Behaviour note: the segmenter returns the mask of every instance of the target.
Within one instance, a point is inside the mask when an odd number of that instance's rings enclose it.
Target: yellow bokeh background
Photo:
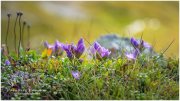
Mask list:
[[[26,21],[27,23],[31,25],[31,34],[30,38],[31,44],[32,49],[39,49],[39,47],[43,46],[43,41],[47,40],[48,42],[53,43],[57,40],[66,43],[77,42],[80,37],[84,37],[90,42],[92,42],[102,35],[109,34],[117,34],[121,36],[130,37],[134,37],[139,38],[143,32],[143,39],[153,45],[156,51],[160,52],[167,48],[171,41],[175,38],[175,41],[165,54],[167,56],[174,56],[178,57],[179,53],[178,49],[179,37],[178,35],[179,31],[179,3],[176,1],[160,1],[156,2],[152,1],[145,2],[141,1],[132,2],[128,1],[90,1],[86,2],[80,1],[52,1],[18,1],[1,1],[1,43],[4,44],[5,43],[5,39],[7,24],[7,12],[12,13],[9,38],[8,44],[11,50],[13,50],[13,37],[13,29],[17,11],[22,11],[23,13],[22,21]],[[27,29],[25,29],[24,38],[25,45],[27,42]],[[17,25],[16,33],[19,34],[19,29]]]

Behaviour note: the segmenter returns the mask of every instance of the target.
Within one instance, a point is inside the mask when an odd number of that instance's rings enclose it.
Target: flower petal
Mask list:
[[[135,60],[137,58],[133,55],[135,54],[129,53],[131,54],[126,54],[126,56],[128,59],[132,59]]]
[[[139,53],[139,52],[140,51],[136,50],[132,53],[127,53],[125,54],[128,59],[131,60],[131,59],[135,60],[137,57]]]
[[[77,48],[77,52],[82,53],[84,52],[85,48],[84,40],[82,38],[78,41]]]
[[[80,72],[78,71],[72,71],[71,73],[74,78],[76,79],[80,79]]]
[[[63,44],[62,47],[66,52],[67,53],[67,57],[71,59],[73,58],[73,55],[71,51],[71,45],[67,45]]]
[[[106,49],[103,47],[101,47],[101,53],[100,53],[102,58],[107,57],[109,56],[111,52],[107,49]]]
[[[52,49],[54,53],[55,48],[54,45],[50,45],[46,40],[44,43],[44,46],[49,49]]]
[[[9,60],[6,60],[5,62],[5,66],[6,64],[7,66],[11,64]]]
[[[148,48],[152,48],[152,47],[149,43],[145,42],[143,43],[143,47]]]
[[[138,47],[139,45],[138,41],[134,38],[133,37],[130,39],[133,46]]]
[[[47,49],[49,45],[47,41],[45,41],[44,44],[44,45]]]
[[[95,55],[96,51],[94,47],[92,46],[91,45],[89,49],[91,54]]]
[[[97,51],[100,46],[101,48],[101,45],[97,42],[94,43],[94,47]]]
[[[82,55],[85,50],[85,46],[84,41],[82,38],[78,41],[77,48],[75,50],[75,57],[78,58]]]
[[[92,50],[94,55],[95,53],[93,52],[98,52],[96,53],[101,56],[98,56],[102,58],[107,58],[110,54],[111,52],[107,49],[103,47],[97,42],[96,43],[95,41],[94,46],[93,48],[91,48],[91,52]],[[94,48],[94,51],[93,49]]]
[[[57,39],[54,44],[55,51],[60,50],[58,49],[62,49],[62,43],[60,43]]]

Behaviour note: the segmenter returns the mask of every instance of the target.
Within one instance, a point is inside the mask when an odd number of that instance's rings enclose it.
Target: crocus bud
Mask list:
[[[71,73],[74,78],[78,80],[79,78],[80,80],[80,72],[78,71],[72,71]]]
[[[5,63],[6,67],[7,66],[11,64],[9,60],[6,60]]]
[[[63,49],[66,51],[68,58],[72,59],[73,57],[80,58],[80,57],[83,53],[85,50],[84,40],[81,38],[78,42],[77,46],[73,45],[75,44],[63,45]]]
[[[85,49],[84,39],[83,41],[82,37],[78,42],[76,51],[75,52],[76,57],[79,58],[83,53]]]
[[[139,53],[138,50],[136,50],[131,53],[127,53],[125,54],[129,61],[130,60],[135,60],[137,57]]]
[[[131,39],[131,43],[134,47],[138,47],[139,45],[138,41],[132,37]]]
[[[95,42],[92,48],[91,46],[90,49],[92,53],[92,54],[96,54],[97,58],[100,59],[102,58],[103,59],[107,58],[110,54],[112,52],[107,49],[103,47],[97,42]]]

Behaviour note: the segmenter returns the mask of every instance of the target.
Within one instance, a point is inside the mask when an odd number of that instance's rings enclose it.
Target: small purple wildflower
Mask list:
[[[97,49],[101,47],[101,45],[97,42],[95,42],[94,45],[95,50],[99,50]]]
[[[127,53],[125,54],[128,59],[131,60],[131,59],[134,60],[136,59],[139,53],[138,50],[136,50],[132,53]]]
[[[145,42],[143,42],[143,47],[148,48],[152,48],[152,47],[149,43]]]
[[[134,38],[132,37],[130,40],[132,45],[136,47],[140,46],[139,45],[139,42]]]
[[[69,51],[66,51],[67,55],[68,58],[72,59],[73,58],[73,54]]]
[[[99,51],[101,55],[101,57],[108,57],[109,56],[111,52],[107,49],[106,49],[103,47],[101,47],[100,51]]]
[[[144,40],[139,41],[132,37],[130,40],[132,45],[136,48],[140,49],[141,48],[151,48],[151,45],[146,42],[142,41]]]
[[[57,39],[54,44],[54,51],[56,56],[61,55],[62,55],[63,51],[63,43],[60,43]]]
[[[45,41],[44,44],[45,47],[48,48],[48,44],[49,45],[47,41]]]
[[[85,49],[84,39],[83,41],[82,37],[78,42],[77,47],[75,51],[77,55],[77,57],[80,57],[84,51]]]
[[[54,52],[54,45],[50,45],[46,40],[44,43],[44,46],[49,49],[52,49]]]
[[[91,54],[95,55],[96,53],[96,48],[95,50],[94,46],[90,46],[90,48],[89,49]]]
[[[141,53],[143,49],[146,48],[151,48],[151,47],[148,43],[143,41],[144,40],[139,41],[132,37],[130,40],[132,45],[135,47],[135,51],[134,49],[133,53],[127,53],[125,54],[128,59],[132,59],[135,60],[138,56],[140,53],[140,51]]]
[[[54,45],[50,45],[46,40],[44,43],[44,46],[47,48],[52,48],[53,46]]]
[[[74,78],[78,80],[79,78],[80,80],[80,72],[78,71],[72,71],[71,73]]]
[[[57,39],[54,44],[55,51],[59,51],[57,50],[62,49],[62,43],[60,43]]]
[[[64,44],[60,43],[57,39],[53,45],[49,44],[46,40],[44,43],[44,46],[48,49],[52,49],[52,52],[56,54],[56,55],[61,52],[62,54],[63,50],[63,45]]]
[[[97,42],[96,42],[92,45],[94,46],[90,46],[90,50],[91,54],[95,55],[100,58],[107,58],[110,54],[111,52],[107,49],[106,49],[103,47]]]
[[[73,55],[71,51],[71,45],[63,45],[63,47],[62,47],[66,52],[68,58],[71,59],[73,58]]]
[[[7,66],[11,64],[9,60],[6,60],[5,62],[5,66],[6,64]]]
[[[85,47],[84,40],[81,38],[78,42],[77,46],[73,45],[75,44],[63,45],[63,49],[66,51],[67,55],[68,58],[72,59],[73,57],[80,58],[80,57],[83,53],[85,51]]]

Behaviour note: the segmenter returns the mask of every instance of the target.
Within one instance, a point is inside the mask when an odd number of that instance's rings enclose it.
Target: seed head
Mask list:
[[[12,15],[9,13],[6,15],[9,17]]]
[[[17,16],[22,16],[23,14],[23,13],[19,11],[18,13],[17,11]]]
[[[23,21],[23,25],[26,25],[26,21]]]

